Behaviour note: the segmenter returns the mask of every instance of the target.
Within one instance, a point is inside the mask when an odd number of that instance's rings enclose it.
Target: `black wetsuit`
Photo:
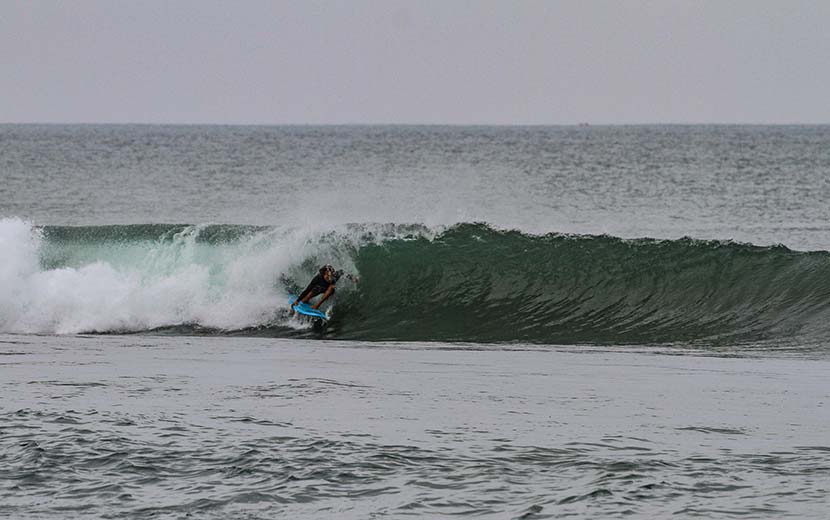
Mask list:
[[[336,283],[339,276],[335,275],[333,278],[332,282],[328,282],[321,273],[318,273],[311,281],[305,290],[299,295],[298,300],[303,301],[310,294],[311,298],[323,293]]]

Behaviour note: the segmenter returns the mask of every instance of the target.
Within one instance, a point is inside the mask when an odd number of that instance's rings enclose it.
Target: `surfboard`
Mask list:
[[[328,318],[326,314],[320,310],[314,309],[308,304],[300,302],[292,308],[299,314],[322,320],[327,321]],[[294,295],[290,295],[288,300],[289,306],[298,298]]]

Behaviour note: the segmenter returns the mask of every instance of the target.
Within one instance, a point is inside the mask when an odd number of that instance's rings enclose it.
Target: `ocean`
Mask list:
[[[0,125],[0,518],[523,518],[825,518],[830,501],[830,126],[564,126],[560,127]],[[291,315],[286,300],[328,262],[359,278],[338,282],[325,327]]]

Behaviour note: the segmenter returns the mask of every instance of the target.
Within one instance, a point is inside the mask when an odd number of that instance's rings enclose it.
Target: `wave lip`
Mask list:
[[[514,342],[549,344],[629,344],[711,342],[734,344],[772,340],[815,344],[828,336],[830,289],[830,252],[796,252],[781,246],[764,247],[726,241],[637,239],[563,234],[532,235],[512,230],[500,230],[481,223],[466,223],[436,230],[417,225],[350,224],[333,230],[303,230],[264,226],[146,224],[134,226],[36,227],[17,219],[1,219],[0,246],[8,253],[0,265],[0,331],[31,333],[138,332],[245,334],[280,336],[310,335],[310,330],[291,321],[284,306],[285,295],[304,285],[321,263],[333,263],[360,276],[360,283],[339,286],[330,324],[319,336],[332,339],[493,343]]]

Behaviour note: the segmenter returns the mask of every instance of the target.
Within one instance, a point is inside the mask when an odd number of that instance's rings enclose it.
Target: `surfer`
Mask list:
[[[335,291],[335,284],[344,274],[344,270],[336,270],[331,264],[326,264],[320,268],[318,274],[314,277],[306,288],[291,305],[292,308],[300,302],[307,303],[316,296],[322,294],[322,298],[311,307],[317,310]],[[358,280],[350,274],[346,274],[347,278],[356,282]]]

